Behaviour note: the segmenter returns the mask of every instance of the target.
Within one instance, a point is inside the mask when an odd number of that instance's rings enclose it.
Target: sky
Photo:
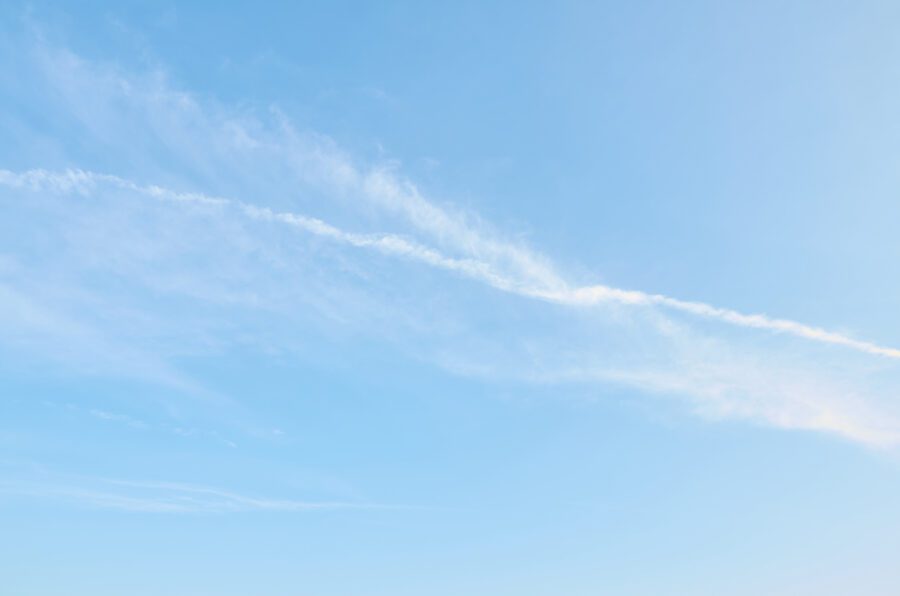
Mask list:
[[[0,13],[0,595],[418,595],[897,594],[900,588],[900,289],[898,236],[900,172],[900,6],[889,2],[459,2],[125,3],[8,2]]]

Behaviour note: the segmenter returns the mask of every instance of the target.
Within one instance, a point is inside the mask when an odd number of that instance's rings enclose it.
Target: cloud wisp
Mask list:
[[[610,302],[633,306],[659,306],[736,326],[782,333],[812,341],[835,345],[877,356],[900,359],[900,349],[883,346],[791,320],[775,318],[760,314],[747,314],[694,301],[686,301],[662,295],[601,285],[575,286],[566,283],[552,270],[545,271],[547,260],[493,239],[485,239],[474,231],[466,229],[438,208],[428,204],[416,193],[396,200],[418,220],[428,222],[424,227],[445,237],[453,237],[455,244],[468,247],[470,252],[485,256],[480,247],[489,247],[488,253],[511,256],[533,269],[535,263],[541,263],[541,277],[553,283],[537,284],[531,279],[519,279],[502,274],[494,262],[472,258],[451,258],[432,248],[395,234],[362,234],[345,231],[319,219],[289,212],[281,212],[233,199],[208,196],[201,193],[182,192],[155,185],[144,185],[113,175],[72,169],[56,172],[39,169],[17,172],[0,169],[0,185],[39,191],[87,193],[99,184],[108,184],[157,199],[217,206],[232,206],[251,219],[283,223],[301,231],[354,247],[376,250],[454,272],[485,283],[498,290],[566,305],[587,306]],[[404,196],[392,190],[393,197]]]
[[[367,503],[332,501],[310,501],[291,499],[277,499],[247,495],[218,488],[191,484],[164,482],[140,482],[102,479],[88,481],[84,479],[79,483],[11,482],[7,481],[0,483],[0,495],[45,499],[98,509],[140,513],[179,514],[218,514],[248,512],[269,512],[294,513],[323,511],[396,509],[397,507]]]
[[[64,147],[50,160],[41,141],[24,168],[0,170],[0,185],[10,197],[6,206],[26,227],[45,215],[56,227],[39,226],[43,238],[57,236],[56,254],[23,231],[21,264],[10,240],[7,286],[22,302],[47,303],[47,312],[62,312],[115,364],[119,345],[148,353],[145,376],[176,377],[166,365],[185,350],[224,349],[231,341],[256,342],[275,352],[302,334],[293,329],[299,315],[377,330],[371,335],[406,344],[408,352],[462,374],[554,382],[616,383],[655,394],[676,395],[706,417],[748,419],[777,427],[826,431],[870,445],[900,444],[900,414],[893,402],[900,350],[796,321],[738,311],[658,294],[593,284],[566,273],[564,266],[468,213],[428,196],[390,164],[361,165],[325,135],[300,131],[276,108],[265,115],[233,109],[171,87],[162,70],[137,75],[87,61],[69,52],[39,44],[26,58],[40,84],[54,91],[39,98],[76,132],[88,154],[104,156],[102,168],[119,175],[95,173],[92,160],[67,155]],[[480,294],[438,277],[442,271],[499,291]],[[159,311],[154,298],[167,295],[180,310]],[[407,263],[423,264],[434,273],[410,272]],[[26,150],[30,139],[25,131],[19,140]],[[262,330],[260,312],[271,316]]]

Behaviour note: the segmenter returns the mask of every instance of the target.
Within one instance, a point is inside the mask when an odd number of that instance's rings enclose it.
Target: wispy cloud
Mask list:
[[[246,512],[312,512],[316,511],[394,509],[398,508],[378,504],[332,501],[310,501],[291,499],[276,499],[248,495],[213,487],[190,484],[163,482],[140,482],[117,480],[78,478],[67,482],[7,481],[0,482],[0,495],[65,502],[75,505],[103,509],[142,513],[215,514]]]
[[[93,417],[101,420],[118,422],[128,427],[142,430],[150,428],[148,424],[142,421],[128,415],[115,413],[95,408],[92,408],[88,413]]]
[[[384,334],[396,333],[404,317],[413,318],[404,337],[416,352],[466,374],[503,376],[512,369],[521,377],[553,382],[619,383],[655,393],[678,395],[704,416],[755,420],[779,427],[822,430],[880,446],[900,442],[900,417],[893,403],[898,349],[796,321],[738,311],[664,295],[589,283],[566,274],[563,266],[519,240],[512,239],[476,216],[430,198],[391,164],[361,165],[324,135],[298,132],[286,116],[273,109],[264,117],[238,112],[172,88],[161,71],[137,76],[87,62],[67,51],[41,46],[32,54],[37,74],[62,97],[60,106],[84,130],[84,142],[121,151],[119,176],[69,168],[0,171],[0,183],[11,193],[7,201],[48,200],[44,213],[57,220],[69,254],[65,282],[76,286],[100,270],[114,270],[117,280],[138,277],[152,290],[222,306],[220,317],[188,338],[177,330],[185,318],[171,323],[172,345],[191,345],[204,336],[210,345],[241,330],[216,328],[240,303],[254,312],[269,310],[288,329],[302,299],[335,320],[350,320],[352,312],[365,312],[360,326],[382,316]],[[444,291],[440,298],[407,270],[391,270],[382,277],[368,253],[393,257],[478,282],[520,300],[511,315],[509,302],[482,303],[478,313],[454,307]],[[339,249],[325,253],[296,250],[295,240],[284,240],[272,224]],[[458,324],[423,352],[423,344],[453,312]],[[491,337],[477,322],[494,314],[507,336]],[[166,323],[164,319],[138,327],[134,337],[145,338]],[[173,209],[153,210],[134,202],[137,196]],[[39,266],[61,278],[45,253]],[[202,188],[207,192],[183,192],[177,188]],[[271,346],[286,341],[274,335]],[[84,208],[94,215],[77,218]],[[368,311],[358,306],[373,299]]]
[[[610,302],[636,308],[666,307],[737,326],[789,333],[816,342],[836,345],[879,356],[896,357],[896,351],[790,321],[744,314],[699,303],[687,302],[657,295],[602,286],[574,287],[562,281],[547,259],[526,254],[520,262],[537,264],[554,280],[552,288],[538,284],[530,277],[510,277],[495,261],[449,257],[437,250],[395,234],[359,234],[346,231],[315,218],[288,212],[282,212],[232,199],[176,191],[153,185],[143,185],[112,175],[73,170],[58,172],[35,170],[19,173],[0,170],[0,184],[32,190],[86,195],[102,191],[103,184],[132,192],[153,200],[225,208],[252,220],[281,223],[293,229],[337,243],[408,259],[453,272],[484,283],[496,289],[545,302],[584,308]],[[892,418],[883,419],[849,397],[855,389],[816,382],[814,374],[800,378],[795,370],[771,364],[763,366],[746,358],[722,361],[721,355],[697,350],[708,339],[698,338],[695,346],[677,351],[674,364],[637,368],[558,365],[554,371],[541,373],[547,378],[569,378],[622,383],[653,391],[683,393],[699,400],[697,410],[716,417],[758,417],[784,428],[808,428],[832,431],[876,444],[891,443],[895,440]],[[494,247],[484,252],[466,243],[467,251],[483,256],[517,254],[520,248],[487,239],[481,245]],[[672,322],[657,317],[655,327],[674,329]],[[681,332],[679,342],[684,342],[685,333]]]
[[[882,346],[790,320],[775,318],[760,314],[746,314],[700,302],[686,301],[662,295],[601,285],[574,287],[563,281],[545,258],[495,239],[485,238],[426,201],[411,187],[406,193],[396,190],[398,184],[385,182],[383,173],[378,174],[380,188],[391,188],[385,195],[396,198],[396,202],[420,226],[442,238],[450,238],[455,248],[480,256],[486,260],[451,258],[434,249],[394,234],[361,234],[344,231],[319,219],[288,212],[280,212],[232,199],[207,196],[201,193],[180,192],[154,185],[143,185],[112,175],[69,169],[58,173],[39,169],[18,173],[0,169],[0,183],[15,188],[85,193],[98,184],[106,183],[156,198],[179,202],[193,202],[205,205],[234,206],[247,216],[256,219],[280,222],[308,233],[360,248],[369,248],[419,261],[429,265],[457,272],[486,283],[497,289],[562,304],[588,306],[599,303],[612,302],[635,306],[660,306],[738,326],[785,333],[806,339],[841,346],[870,354],[900,359],[900,349]],[[521,266],[524,273],[519,277],[504,275],[496,260],[508,258]]]

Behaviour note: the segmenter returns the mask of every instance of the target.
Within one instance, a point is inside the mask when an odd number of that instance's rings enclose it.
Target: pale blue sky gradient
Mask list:
[[[201,3],[10,3],[0,13],[0,595],[301,595],[896,594],[900,588],[900,351],[900,200],[900,8],[892,3],[447,3]]]

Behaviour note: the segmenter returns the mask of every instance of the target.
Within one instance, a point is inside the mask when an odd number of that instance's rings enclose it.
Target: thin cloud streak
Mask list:
[[[0,185],[94,197],[98,208],[118,209],[118,198],[101,208],[108,190],[185,206],[184,228],[174,235],[169,227],[180,215],[155,232],[156,220],[131,219],[127,199],[111,220],[142,231],[136,238],[170,256],[196,247],[205,259],[219,257],[229,234],[236,232],[234,270],[223,262],[205,261],[208,266],[226,266],[225,282],[194,287],[183,280],[204,277],[207,271],[153,270],[140,283],[220,305],[247,304],[255,309],[272,299],[281,324],[298,312],[298,297],[331,320],[341,321],[369,300],[385,300],[353,321],[364,329],[377,324],[379,338],[400,338],[411,329],[413,343],[429,343],[427,359],[447,369],[473,375],[526,380],[536,373],[560,381],[618,384],[686,401],[694,413],[710,418],[754,420],[774,427],[826,431],[872,446],[900,444],[900,426],[893,398],[898,350],[790,320],[740,312],[658,294],[587,284],[521,241],[497,230],[474,214],[425,195],[391,163],[361,164],[325,135],[295,129],[289,118],[273,106],[265,119],[257,110],[234,109],[171,87],[162,68],[143,75],[84,60],[69,52],[41,44],[31,53],[33,72],[55,91],[48,107],[72,116],[86,143],[101,152],[116,147],[120,177],[66,169],[0,172]],[[565,308],[533,308],[527,323],[512,323],[524,313],[505,311],[493,320],[511,335],[498,342],[494,329],[486,332],[468,314],[433,313],[434,297],[423,296],[428,313],[409,315],[421,305],[391,278],[371,279],[369,269],[333,254],[337,261],[294,284],[283,273],[296,258],[299,273],[312,264],[308,253],[288,254],[289,245],[255,238],[250,222],[279,224],[328,243],[423,264],[513,295]],[[82,242],[104,262],[114,242],[131,242],[126,232],[94,245],[89,234],[105,234],[100,224],[71,240],[78,257]],[[141,276],[144,254],[125,244],[121,276]],[[197,188],[216,189],[208,194],[173,191],[186,176]],[[356,233],[374,221],[377,229],[400,230],[402,234]],[[245,248],[252,245],[265,258],[245,260]],[[36,152],[31,163],[61,163]],[[165,180],[165,186],[140,185],[131,180]],[[715,330],[690,323],[716,322]],[[252,203],[218,197],[253,198]],[[314,210],[321,220],[298,212]],[[367,279],[364,289],[353,286],[360,279]],[[240,291],[226,291],[232,281]],[[562,326],[547,327],[549,319]]]
[[[769,330],[823,343],[838,345],[869,354],[900,359],[900,350],[853,338],[834,332],[786,319],[773,318],[762,314],[748,314],[699,302],[682,300],[662,295],[621,289],[600,285],[579,288],[551,297],[565,303],[588,305],[611,301],[634,305],[657,305],[709,319],[715,320],[742,327]]]
[[[114,480],[94,480],[89,487],[71,483],[11,482],[0,483],[0,494],[4,495],[65,501],[96,508],[143,513],[219,514],[245,512],[305,512],[339,510],[364,510],[401,509],[396,506],[335,501],[308,501],[289,499],[277,499],[246,495],[213,487],[188,484],[162,482],[158,483]]]
[[[535,284],[533,279],[518,279],[497,272],[495,263],[472,258],[453,258],[432,248],[395,234],[362,234],[345,231],[319,219],[289,212],[277,211],[236,200],[209,196],[201,193],[181,192],[154,185],[141,185],[117,176],[72,169],[59,172],[36,169],[19,173],[0,169],[0,184],[10,187],[35,191],[46,190],[65,193],[89,194],[98,184],[108,184],[161,200],[235,207],[246,216],[256,220],[280,222],[310,234],[355,247],[370,249],[420,262],[438,268],[456,272],[506,292],[569,306],[589,306],[602,303],[616,303],[633,306],[658,306],[735,326],[781,333],[821,343],[839,346],[860,352],[900,360],[900,349],[884,346],[787,319],[774,318],[761,314],[748,314],[699,302],[682,300],[663,295],[599,285],[574,287],[562,282],[554,272],[546,270],[545,260],[515,246],[482,237],[420,197],[414,190],[402,193],[397,185],[386,182],[383,174],[379,174],[379,187],[389,189],[389,196],[425,228],[461,243],[471,251],[510,258],[530,271],[538,270],[541,283]]]

